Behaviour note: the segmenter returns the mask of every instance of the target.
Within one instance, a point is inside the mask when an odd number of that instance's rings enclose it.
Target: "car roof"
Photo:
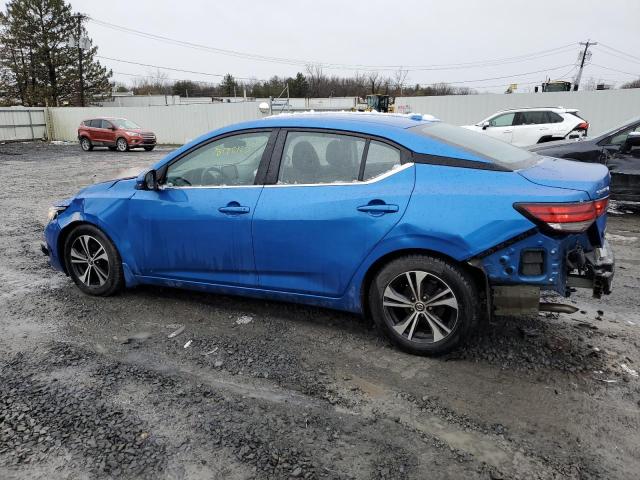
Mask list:
[[[115,117],[101,116],[98,116],[94,117],[90,117],[83,120],[83,121],[92,120],[126,120],[126,118],[122,117]]]
[[[335,130],[339,133],[357,133],[389,140],[414,152],[453,158],[477,161],[488,163],[487,159],[465,148],[445,142],[435,138],[423,135],[411,129],[422,125],[426,126],[440,121],[430,115],[412,114],[391,114],[356,112],[310,112],[308,113],[282,114],[267,117],[260,119],[227,126],[208,133],[188,143],[173,152],[166,158],[157,164],[156,168],[178,156],[197,145],[220,135],[235,132],[241,133],[245,130],[272,128],[297,128]]]
[[[562,107],[563,106],[557,106],[553,107],[526,107],[514,108],[502,110],[495,113],[502,113],[522,111],[528,110],[529,111],[551,111],[559,113],[563,113],[567,112],[571,113],[580,111],[578,109]]]

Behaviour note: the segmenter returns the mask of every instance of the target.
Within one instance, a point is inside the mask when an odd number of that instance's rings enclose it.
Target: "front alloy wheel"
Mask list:
[[[478,321],[480,309],[480,303],[475,283],[466,271],[455,263],[426,255],[409,255],[392,261],[382,268],[375,278],[369,290],[369,305],[372,316],[378,326],[392,342],[407,352],[423,355],[435,355],[444,353],[453,349],[463,340]]]
[[[68,235],[64,245],[66,271],[76,284],[84,293],[101,296],[108,296],[120,290],[124,284],[122,264],[119,254],[110,239],[100,230],[92,225],[85,224],[77,227]]]
[[[91,142],[88,138],[84,137],[82,139],[81,137],[80,143],[81,149],[84,151],[89,151],[93,150],[93,146]]]
[[[86,287],[102,287],[106,282],[108,278],[110,270],[109,258],[104,247],[99,240],[90,235],[78,235],[71,246],[70,254],[71,258],[71,264],[75,274]]]
[[[128,150],[129,148],[128,144],[125,138],[121,137],[117,139],[116,146],[116,147],[119,152],[124,152]]]

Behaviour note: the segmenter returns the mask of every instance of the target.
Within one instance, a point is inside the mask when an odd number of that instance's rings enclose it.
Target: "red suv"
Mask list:
[[[143,148],[147,151],[153,150],[156,144],[156,137],[154,133],[149,131],[145,131],[133,121],[122,118],[95,118],[97,119],[84,120],[78,128],[78,137],[82,150],[87,151],[93,150],[94,146],[105,146],[112,150],[116,150],[122,152],[127,151],[132,148]]]

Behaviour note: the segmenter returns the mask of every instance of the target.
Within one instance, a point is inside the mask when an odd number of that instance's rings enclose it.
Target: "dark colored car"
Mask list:
[[[637,117],[594,138],[586,137],[569,141],[552,142],[529,147],[530,151],[546,156],[580,161],[584,162],[605,164],[609,168],[611,175],[611,198],[623,201],[640,201],[640,117]]]
[[[156,137],[154,133],[150,131],[146,131],[134,122],[130,120],[122,118],[95,118],[82,121],[78,129],[78,137],[82,150],[87,151],[91,151],[96,146],[103,146],[107,147],[111,150],[116,150],[122,152],[127,151],[133,148],[143,148],[147,151],[153,150],[156,144]]]

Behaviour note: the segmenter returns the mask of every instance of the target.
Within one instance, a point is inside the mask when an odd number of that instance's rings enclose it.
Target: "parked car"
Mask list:
[[[591,287],[595,296],[610,293],[614,261],[604,236],[609,177],[606,167],[543,157],[480,134],[417,115],[355,113],[278,115],[219,129],[177,149],[136,178],[113,180],[90,186],[50,209],[43,248],[54,268],[64,271],[86,294],[104,296],[138,284],[161,285],[303,303],[370,315],[393,342],[411,353],[440,354],[460,344],[484,314],[537,312],[541,288],[569,296],[572,287]]]
[[[133,148],[143,148],[147,151],[154,150],[156,143],[156,135],[152,132],[143,130],[140,126],[130,120],[122,118],[95,118],[82,121],[78,129],[78,137],[82,150],[87,151],[91,151],[96,146],[103,146],[107,147],[111,150],[116,150],[122,152],[127,151]]]
[[[589,123],[578,115],[578,110],[559,107],[550,107],[548,108],[526,108],[500,111],[487,118],[475,125],[464,126],[464,128],[484,133],[490,136],[518,146],[526,146],[556,140],[581,137],[586,135],[589,127]]]
[[[611,173],[611,197],[617,200],[628,201],[640,201],[640,117],[636,117],[602,134],[592,138],[588,137],[574,141],[554,142],[543,145],[531,147],[530,150],[542,155],[585,162],[606,164]]]

